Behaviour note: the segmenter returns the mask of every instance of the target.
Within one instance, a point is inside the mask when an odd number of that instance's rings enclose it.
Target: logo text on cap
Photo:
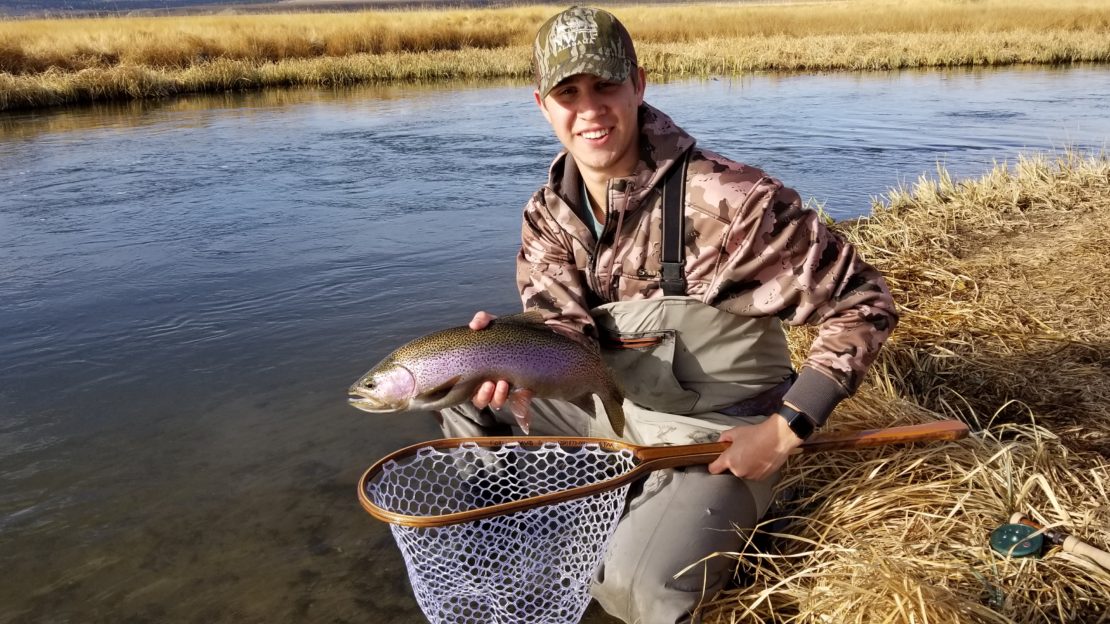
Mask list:
[[[559,51],[580,44],[590,44],[596,41],[598,34],[598,29],[595,21],[584,16],[567,16],[567,20],[554,25],[553,31],[549,40],[551,51]]]

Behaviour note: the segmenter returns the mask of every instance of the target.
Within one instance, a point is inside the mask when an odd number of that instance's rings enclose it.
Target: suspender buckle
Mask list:
[[[685,260],[681,262],[662,262],[661,271],[662,277],[660,285],[664,291],[664,295],[686,295],[687,283],[685,279]]]
[[[663,184],[663,214],[661,222],[661,272],[662,276],[660,286],[665,296],[679,296],[686,295],[684,234],[685,222],[684,212],[685,190],[685,179],[689,156],[689,149],[681,158],[681,162],[675,164],[666,175]]]

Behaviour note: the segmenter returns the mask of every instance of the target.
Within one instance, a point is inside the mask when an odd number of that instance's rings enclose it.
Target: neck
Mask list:
[[[598,222],[603,224],[607,212],[608,184],[611,179],[630,176],[634,173],[639,162],[639,156],[638,141],[636,141],[620,166],[602,171],[595,170],[579,166],[579,171],[585,186],[593,210]]]
[[[607,207],[607,185],[610,178],[607,176],[592,176],[586,175],[583,171],[583,180],[586,192],[589,196],[589,203],[599,224],[600,223],[604,225]]]

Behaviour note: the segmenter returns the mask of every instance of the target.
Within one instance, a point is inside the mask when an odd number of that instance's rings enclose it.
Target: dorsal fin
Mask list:
[[[536,327],[542,327],[546,328],[543,313],[538,310],[533,309],[525,312],[496,318],[492,323],[505,324],[512,324]]]

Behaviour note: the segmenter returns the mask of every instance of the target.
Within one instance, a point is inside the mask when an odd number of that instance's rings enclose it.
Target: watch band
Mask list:
[[[810,416],[804,412],[798,410],[784,403],[779,409],[777,413],[786,420],[790,428],[799,439],[806,440],[811,436],[816,428],[815,424]]]

